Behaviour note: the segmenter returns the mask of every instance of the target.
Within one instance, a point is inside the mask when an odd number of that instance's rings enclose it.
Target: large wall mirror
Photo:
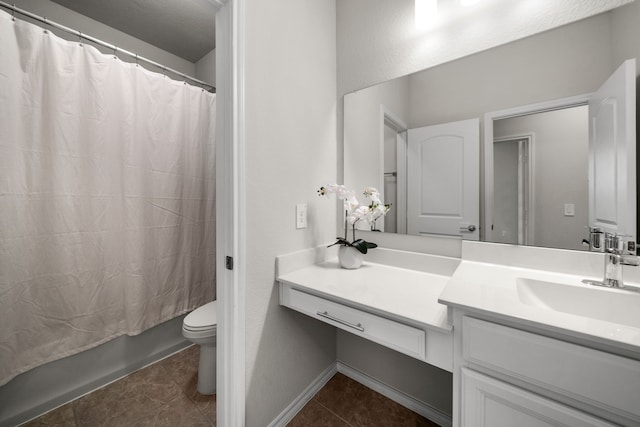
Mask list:
[[[589,226],[636,238],[636,70],[635,58],[640,50],[628,38],[640,39],[640,25],[612,11],[355,92],[344,97],[344,180],[349,188],[379,187],[385,202],[394,204],[390,213],[374,223],[375,230],[394,233],[437,236],[588,251],[583,241],[589,237]]]

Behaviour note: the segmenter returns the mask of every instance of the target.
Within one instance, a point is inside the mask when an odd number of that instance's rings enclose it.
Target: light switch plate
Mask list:
[[[575,216],[575,204],[571,203],[567,204],[564,204],[564,216]]]
[[[296,229],[300,229],[307,228],[307,204],[296,204]]]

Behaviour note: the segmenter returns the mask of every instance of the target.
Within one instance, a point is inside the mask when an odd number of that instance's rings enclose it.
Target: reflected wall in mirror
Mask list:
[[[516,112],[524,106],[553,104],[552,100],[568,99],[575,109],[561,109],[557,106],[544,113],[532,115],[491,121],[492,141],[491,160],[487,162],[486,124],[477,127],[482,155],[479,160],[480,171],[473,176],[472,184],[479,196],[477,219],[460,221],[459,232],[428,232],[424,234],[463,238],[571,249],[589,249],[581,241],[588,237],[589,213],[589,155],[586,110],[589,96],[601,86],[625,59],[640,56],[640,48],[630,41],[640,39],[640,25],[629,15],[640,19],[640,5],[634,3],[612,11],[346,95],[344,99],[344,184],[354,189],[377,184],[387,202],[392,201],[396,215],[376,224],[377,229],[387,232],[407,233],[407,208],[408,166],[416,153],[407,153],[412,130],[474,119],[484,124],[486,116],[511,109]],[[632,155],[633,177],[625,173],[623,184],[633,181],[634,192],[625,196],[635,219],[635,150]],[[506,210],[507,197],[486,189],[487,181],[492,184],[495,169],[497,182],[514,195]],[[457,205],[437,215],[455,217],[455,209],[463,210],[463,196],[457,196],[451,199]],[[444,172],[458,167],[460,176],[470,173],[468,167],[453,166],[449,160],[442,163]],[[616,231],[635,236],[635,221],[626,229]],[[522,163],[525,155],[530,157],[530,163]],[[508,157],[513,159],[507,167],[504,163]],[[462,145],[462,153],[470,148]],[[388,148],[395,143],[395,151]]]
[[[494,242],[574,249],[582,249],[582,238],[589,224],[588,181],[588,114],[587,105],[578,106],[497,120],[493,122],[493,220],[489,226],[493,230],[487,230],[486,239]]]

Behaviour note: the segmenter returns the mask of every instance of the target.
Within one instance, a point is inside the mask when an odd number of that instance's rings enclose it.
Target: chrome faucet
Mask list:
[[[640,291],[640,287],[625,285],[623,281],[622,265],[635,266],[640,265],[640,260],[636,255],[636,244],[632,241],[625,241],[621,236],[611,233],[603,233],[603,243],[602,247],[605,254],[605,258],[604,277],[602,281],[597,281],[585,279],[583,283],[592,285]],[[598,230],[597,232],[602,233]]]

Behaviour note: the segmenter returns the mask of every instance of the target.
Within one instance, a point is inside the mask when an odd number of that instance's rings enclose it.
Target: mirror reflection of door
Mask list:
[[[599,228],[603,231],[622,235],[631,241],[636,241],[636,73],[636,59],[630,59],[623,63],[592,96],[589,102],[589,178],[590,212],[589,225]]]
[[[407,169],[407,233],[415,235],[431,235],[461,238],[468,240],[479,240],[479,119],[471,119],[408,130]]]

